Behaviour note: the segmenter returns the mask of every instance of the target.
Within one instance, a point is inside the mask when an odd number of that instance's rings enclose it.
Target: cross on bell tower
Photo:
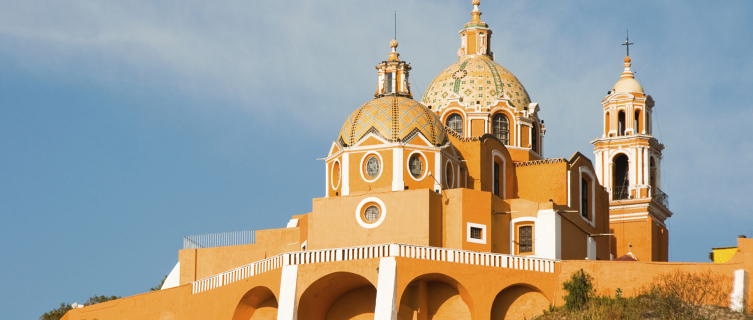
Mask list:
[[[621,45],[625,45],[627,50],[627,55],[629,58],[629,46],[634,44],[632,43],[630,43],[629,40],[629,33],[626,37],[626,41]]]

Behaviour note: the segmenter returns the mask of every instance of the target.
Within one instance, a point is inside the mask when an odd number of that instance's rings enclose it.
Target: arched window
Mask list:
[[[640,110],[636,110],[635,112],[634,127],[634,134],[641,134],[640,121]]]
[[[504,145],[509,145],[509,120],[507,116],[502,113],[498,113],[492,118],[493,135],[499,139]]]
[[[453,130],[462,136],[463,132],[463,119],[461,115],[454,113],[456,114],[452,114],[447,118],[446,122],[446,126]]]
[[[531,145],[532,151],[533,151],[538,153],[538,135],[539,133],[537,129],[537,127],[534,123],[531,128]]]
[[[588,185],[588,181],[584,178],[582,178],[581,185],[581,214],[584,218],[589,219],[588,193],[589,190]]]
[[[500,174],[500,164],[495,161],[494,160],[493,167],[493,178],[492,176],[493,182],[493,194],[500,196],[500,180],[499,182]]]
[[[628,158],[625,154],[620,154],[614,158],[613,163],[613,200],[618,200],[629,199],[628,187],[629,185],[629,163]]]
[[[623,136],[625,133],[626,120],[624,111],[620,111],[618,114],[618,136]]]

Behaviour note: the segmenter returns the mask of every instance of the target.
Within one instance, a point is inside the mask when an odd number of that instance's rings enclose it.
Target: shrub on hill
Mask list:
[[[677,271],[656,276],[651,284],[639,290],[636,296],[624,298],[621,289],[617,289],[614,295],[597,295],[592,278],[581,269],[573,274],[569,280],[563,284],[563,288],[567,293],[564,306],[551,308],[542,315],[534,318],[539,320],[580,319],[598,320],[605,319],[646,319],[695,320],[738,319],[742,320],[753,319],[753,316],[736,313],[727,308],[732,278],[711,272],[693,273]]]

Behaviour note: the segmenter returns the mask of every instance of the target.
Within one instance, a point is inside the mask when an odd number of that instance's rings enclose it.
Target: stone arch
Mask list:
[[[317,320],[357,320],[373,319],[376,301],[376,287],[367,279],[357,274],[346,272],[336,272],[320,278],[307,287],[301,295],[299,300],[298,319]]]
[[[247,292],[240,300],[233,315],[233,320],[266,319],[274,319],[277,317],[278,301],[274,294],[269,288],[262,286],[257,286]]]
[[[497,294],[492,305],[491,316],[491,320],[507,320],[530,319],[534,316],[542,314],[544,310],[548,309],[551,304],[544,293],[533,285],[519,283],[508,286]]]
[[[439,320],[473,319],[474,312],[473,303],[469,294],[465,287],[459,282],[453,278],[442,274],[433,273],[419,276],[413,279],[406,287],[399,301],[398,310],[398,320],[420,318],[426,313],[426,319]]]

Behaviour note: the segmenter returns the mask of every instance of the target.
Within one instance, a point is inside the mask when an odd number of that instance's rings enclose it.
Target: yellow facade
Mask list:
[[[672,214],[659,196],[655,171],[636,172],[626,167],[631,183],[619,182],[628,189],[614,188],[614,158],[618,156],[642,157],[640,164],[659,163],[663,146],[650,135],[650,113],[654,102],[631,76],[628,58],[622,78],[604,101],[605,129],[602,138],[593,141],[597,151],[595,163],[577,151],[569,158],[543,158],[543,120],[539,119],[540,110],[514,75],[493,61],[489,45],[492,30],[480,20],[479,0],[474,0],[471,21],[461,30],[462,46],[458,52],[459,61],[443,71],[427,89],[421,103],[412,99],[409,80],[410,65],[399,59],[394,39],[387,60],[377,65],[378,81],[375,96],[348,116],[325,158],[326,197],[313,199],[311,213],[294,215],[286,228],[257,231],[255,244],[179,250],[178,282],[161,290],[70,311],[64,319],[424,319],[529,319],[553,305],[563,304],[562,282],[580,268],[594,275],[602,288],[631,290],[645,284],[657,270],[711,270],[722,273],[753,267],[753,240],[740,239],[739,253],[726,264],[661,264],[652,261],[667,261],[668,232],[663,222]],[[639,261],[626,262],[608,261],[631,250]]]

